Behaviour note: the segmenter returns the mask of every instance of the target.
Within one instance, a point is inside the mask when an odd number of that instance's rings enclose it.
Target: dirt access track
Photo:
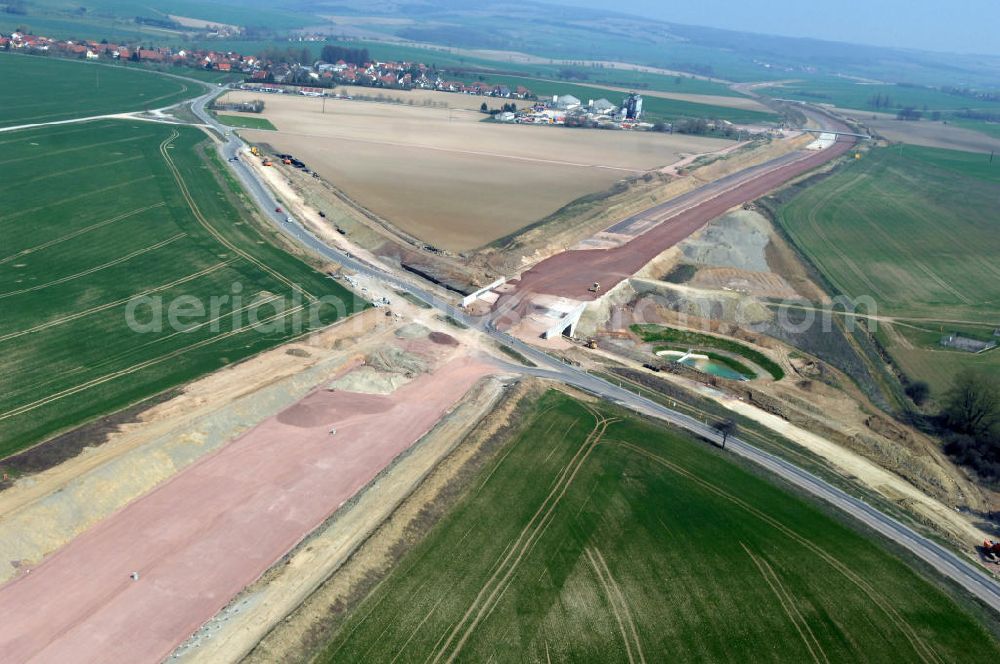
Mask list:
[[[610,232],[656,224],[620,247],[608,249],[567,250],[542,261],[521,275],[514,292],[498,300],[497,309],[501,311],[531,293],[556,295],[582,301],[591,301],[607,292],[623,280],[633,275],[657,256],[731,208],[756,199],[789,181],[848,152],[856,144],[853,139],[842,137],[830,147],[804,156],[793,154],[783,156],[765,164],[707,185],[692,193],[700,202],[684,207],[674,199],[621,221],[610,228]],[[595,293],[588,290],[594,282],[600,282],[600,291]]]
[[[160,662],[183,640],[370,481],[396,456],[416,442],[481,378],[494,370],[483,362],[458,357],[385,396],[320,389],[196,464],[72,541],[33,570],[0,588],[0,605],[9,608],[0,626],[0,651],[3,662]],[[133,571],[139,572],[139,580],[129,578]]]

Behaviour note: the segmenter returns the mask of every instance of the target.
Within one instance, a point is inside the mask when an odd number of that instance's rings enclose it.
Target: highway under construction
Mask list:
[[[20,608],[0,629],[0,650],[14,661],[161,661],[224,607],[426,434],[479,380],[498,375],[527,376],[566,385],[641,415],[671,424],[715,444],[840,511],[893,542],[994,610],[1000,611],[1000,584],[959,554],[790,461],[701,420],[557,358],[507,331],[533,296],[573,299],[572,315],[642,269],[651,260],[727,210],[754,200],[852,150],[857,135],[837,120],[816,111],[815,118],[840,138],[824,150],[795,152],[716,181],[679,198],[619,221],[606,230],[623,238],[619,246],[599,249],[571,248],[542,261],[506,284],[491,311],[471,316],[451,293],[418,277],[319,236],[301,222],[248,159],[265,158],[206,110],[219,91],[214,88],[193,102],[193,112],[214,137],[222,162],[243,188],[261,216],[288,240],[337,269],[375,301],[386,303],[404,293],[426,325],[406,326],[389,311],[376,315],[389,332],[369,342],[380,348],[358,350],[330,381],[102,522],[14,581],[0,587],[0,600]],[[396,358],[391,377],[369,375],[373,357],[388,365],[387,353]],[[491,352],[499,345],[523,361],[500,360]],[[298,346],[296,357],[321,351]],[[346,390],[363,382],[369,394]],[[458,345],[476,350],[460,358]]]

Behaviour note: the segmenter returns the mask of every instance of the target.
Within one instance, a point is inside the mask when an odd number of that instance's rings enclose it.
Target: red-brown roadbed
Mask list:
[[[680,213],[623,245],[613,249],[571,250],[560,253],[540,262],[521,276],[515,292],[502,298],[497,305],[498,310],[511,306],[510,298],[520,299],[528,293],[543,293],[585,301],[594,299],[637,272],[654,258],[729,209],[758,198],[788,181],[845,153],[853,147],[855,141],[842,138],[832,146],[800,160],[765,172],[759,176]],[[596,293],[587,291],[595,281],[600,283],[600,291]]]
[[[0,588],[0,662],[129,662],[158,662],[366,484],[394,458],[423,436],[491,367],[462,358],[448,363],[430,375],[423,375],[388,396],[319,390],[202,460],[69,543],[35,569]],[[134,570],[141,575],[136,582],[129,578]]]

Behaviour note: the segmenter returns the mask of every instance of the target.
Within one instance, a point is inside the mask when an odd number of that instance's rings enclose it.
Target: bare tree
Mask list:
[[[727,418],[716,423],[713,427],[718,434],[722,437],[722,447],[724,448],[729,436],[735,434],[738,428],[737,423],[733,420]]]
[[[966,368],[958,373],[944,399],[943,415],[950,428],[961,433],[976,436],[982,436],[990,432],[1000,421],[1000,378],[988,372]]]

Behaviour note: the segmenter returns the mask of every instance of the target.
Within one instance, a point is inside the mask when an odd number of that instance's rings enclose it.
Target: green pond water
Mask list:
[[[682,364],[703,372],[723,378],[733,380],[742,380],[747,378],[740,373],[724,365],[708,360],[690,358],[683,361]]]

